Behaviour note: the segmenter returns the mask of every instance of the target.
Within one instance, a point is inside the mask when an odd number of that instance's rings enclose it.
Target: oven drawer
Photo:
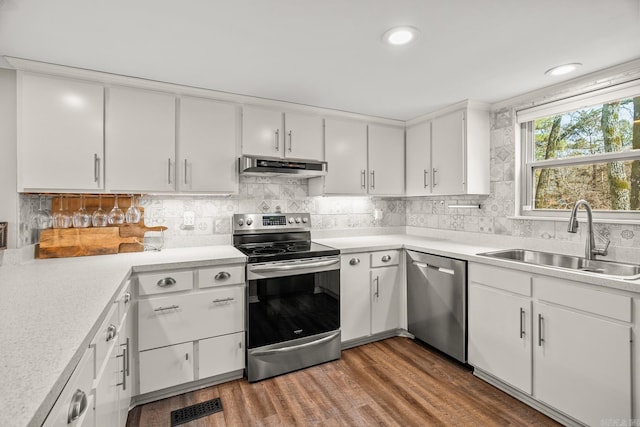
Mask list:
[[[139,351],[236,332],[244,331],[244,286],[234,286],[180,295],[143,299],[138,301],[138,311]]]
[[[138,291],[141,296],[167,293],[190,290],[193,288],[193,272],[190,270],[186,271],[171,271],[156,273],[139,274],[138,277],[139,284]]]
[[[211,268],[203,268],[199,270],[199,277],[198,282],[200,288],[206,288],[218,286],[223,286],[239,284],[244,284],[245,281],[244,276],[245,268],[244,264],[238,264],[236,265],[224,265]]]

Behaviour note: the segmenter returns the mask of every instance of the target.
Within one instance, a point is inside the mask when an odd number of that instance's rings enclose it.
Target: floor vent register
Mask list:
[[[189,422],[196,419],[204,417],[223,410],[222,404],[220,398],[216,398],[211,400],[203,402],[183,408],[171,412],[171,427]]]

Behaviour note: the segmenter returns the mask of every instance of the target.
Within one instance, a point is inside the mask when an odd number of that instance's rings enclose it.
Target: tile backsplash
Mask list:
[[[504,109],[491,113],[490,170],[490,196],[373,198],[369,197],[309,197],[307,180],[282,177],[266,177],[246,176],[240,177],[239,194],[227,197],[215,196],[148,196],[140,199],[139,204],[145,208],[145,224],[150,225],[163,225],[168,227],[164,237],[164,247],[183,247],[231,243],[231,218],[234,213],[265,212],[307,212],[311,214],[313,230],[320,232],[347,230],[353,231],[374,229],[382,232],[389,229],[408,227],[426,232],[430,230],[473,233],[477,236],[510,237],[517,239],[533,239],[543,243],[583,243],[585,238],[581,232],[573,234],[566,232],[567,221],[546,221],[508,218],[515,214],[515,131],[512,109]],[[596,233],[611,239],[611,252],[640,248],[640,225],[597,223]],[[21,194],[19,235],[21,246],[37,243],[38,233],[31,219],[39,207],[38,197]],[[185,211],[195,212],[195,227],[184,227],[183,221]],[[448,205],[467,205],[480,204],[480,208],[449,208]],[[50,209],[50,199],[43,202]]]

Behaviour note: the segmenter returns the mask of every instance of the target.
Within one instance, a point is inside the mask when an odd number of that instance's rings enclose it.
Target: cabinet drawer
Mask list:
[[[199,277],[198,282],[200,288],[207,288],[217,286],[240,284],[244,284],[245,281],[244,276],[245,268],[244,264],[239,264],[237,265],[233,265],[219,266],[211,268],[204,268],[199,270]]]
[[[93,398],[92,387],[94,375],[94,349],[90,347],[85,352],[83,356],[73,372],[68,382],[56,402],[52,410],[42,426],[46,427],[57,426],[83,426],[85,427],[94,425],[93,420]],[[68,420],[70,407],[76,402],[82,402],[81,407],[85,408],[72,423]]]
[[[515,293],[527,296],[531,296],[531,276],[529,273],[520,271],[474,263],[468,263],[468,281],[489,286],[509,292]]]
[[[632,301],[631,297],[602,291],[595,289],[589,289],[578,283],[573,283],[569,281],[542,276],[533,278],[533,289],[534,295],[537,299],[581,310],[595,314],[626,322],[631,322]]]
[[[244,369],[245,363],[244,361],[245,347],[244,341],[245,335],[244,331],[239,333],[231,334],[203,340],[199,341],[199,379],[201,379]]]
[[[138,290],[141,296],[147,295],[160,294],[180,291],[191,290],[193,287],[193,271],[169,271],[167,272],[149,274],[138,274],[139,287]]]
[[[244,286],[234,286],[214,289],[187,294],[145,299],[138,301],[138,333],[139,351],[231,333],[239,332],[244,330]]]
[[[142,394],[185,383],[194,380],[193,343],[192,342],[141,352],[139,355],[139,367],[140,393]]]
[[[97,374],[101,369],[107,356],[108,349],[117,341],[118,313],[117,305],[113,304],[101,326],[91,343],[91,347],[95,348],[95,365],[94,378],[97,378]]]
[[[389,251],[383,251],[375,252],[371,253],[371,267],[381,267],[399,264],[399,257],[400,251],[396,250]]]

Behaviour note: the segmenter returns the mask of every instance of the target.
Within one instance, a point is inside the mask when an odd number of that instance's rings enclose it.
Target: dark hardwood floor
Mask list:
[[[218,397],[222,400],[223,411],[182,425],[187,427],[218,426],[304,426],[311,425],[334,426],[474,426],[522,426],[526,425],[551,426],[557,423],[474,376],[469,369],[426,347],[407,338],[397,337],[343,351],[341,360],[325,364],[251,384],[244,380],[237,380],[134,408],[129,414],[127,427],[148,426],[170,426],[170,413],[174,410]]]

